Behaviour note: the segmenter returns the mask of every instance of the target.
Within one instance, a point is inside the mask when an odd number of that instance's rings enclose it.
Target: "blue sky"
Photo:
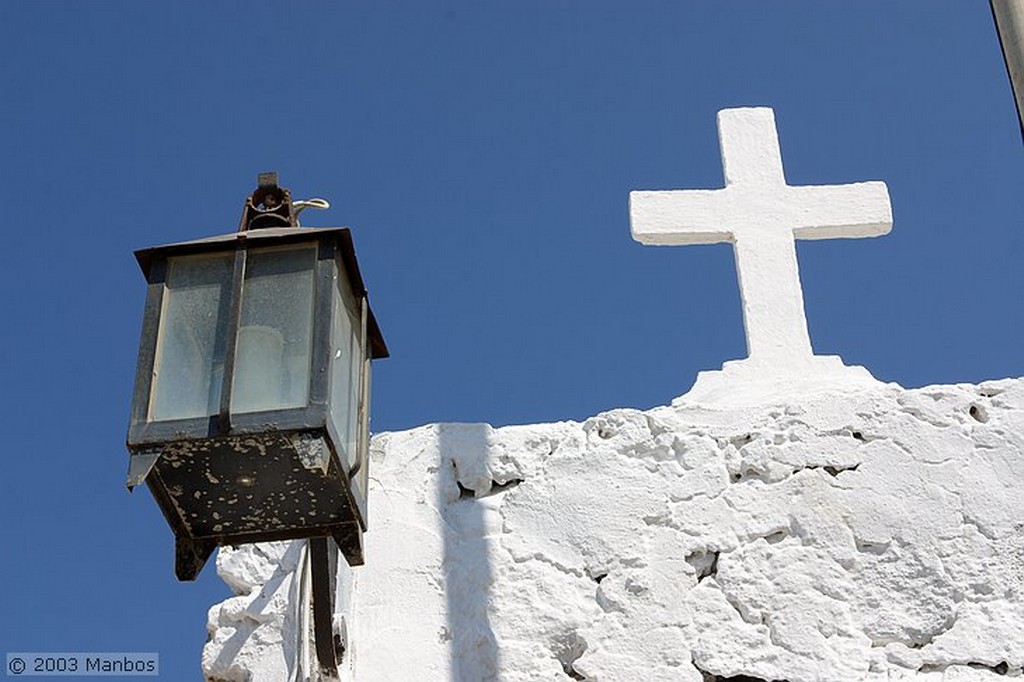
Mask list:
[[[880,239],[801,243],[797,249],[814,349],[868,367],[878,378],[911,387],[1022,375],[1024,158],[1016,112],[988,7],[978,2],[378,2],[229,3],[39,2],[0,0],[5,39],[0,45],[0,177],[6,226],[0,261],[5,476],[0,477],[3,606],[0,639],[6,651],[159,651],[164,679],[197,680],[207,607],[228,594],[210,565],[194,585],[173,580],[172,535],[146,491],[124,492],[125,438],[144,291],[133,249],[231,231],[259,171],[276,170],[296,197],[326,196],[334,208],[305,218],[309,226],[351,225],[363,274],[393,357],[376,365],[372,424],[377,432],[441,421],[485,421],[496,425],[584,418],[604,409],[661,405],[687,390],[697,372],[745,355],[739,296],[730,246],[643,247],[630,240],[626,199],[631,189],[716,188],[723,184],[714,115],[721,108],[751,104],[775,107],[788,182],[801,185],[885,180],[893,201],[894,230]]]

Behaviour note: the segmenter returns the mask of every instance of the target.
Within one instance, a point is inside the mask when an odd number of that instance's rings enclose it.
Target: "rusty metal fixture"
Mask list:
[[[261,173],[258,177],[258,187],[246,201],[239,227],[239,231],[280,227],[298,227],[298,219],[289,190],[279,187],[277,173],[273,172]]]
[[[127,446],[130,453],[128,488],[145,482],[176,536],[175,573],[180,580],[194,580],[216,546],[301,538],[331,538],[351,566],[363,564],[362,536],[367,524],[367,508],[370,362],[389,354],[369,304],[348,228],[299,228],[290,192],[277,184],[276,174],[264,174],[244,207],[238,232],[136,251],[148,287]],[[272,389],[272,397],[261,392],[264,384]],[[286,291],[275,290],[278,279]]]
[[[301,228],[297,214],[305,207],[326,208],[327,202],[319,198],[295,205],[288,190],[279,186],[276,173],[265,173],[245,204],[237,233],[140,250],[135,254],[148,284],[127,445],[130,455],[128,489],[145,482],[175,535],[175,573],[179,580],[194,580],[218,545],[308,538],[316,654],[322,671],[335,677],[346,634],[336,631],[333,614],[338,552],[354,567],[363,563],[362,536],[367,526],[370,360],[388,357],[386,345],[370,308],[348,228]]]

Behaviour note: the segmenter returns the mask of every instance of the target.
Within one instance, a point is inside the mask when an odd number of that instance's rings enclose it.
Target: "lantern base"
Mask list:
[[[363,565],[362,533],[365,525],[353,495],[347,473],[343,471],[325,429],[222,437],[159,444],[133,455],[132,484],[144,480],[176,536],[175,572],[179,580],[193,581],[217,546],[312,538],[332,538],[349,565]]]
[[[194,581],[217,546],[217,542],[209,539],[194,539],[177,536],[175,540],[175,575],[179,581]]]

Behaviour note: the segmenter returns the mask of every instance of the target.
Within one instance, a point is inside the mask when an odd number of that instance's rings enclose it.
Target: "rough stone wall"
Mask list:
[[[584,422],[508,427],[444,424],[376,436],[372,445],[370,532],[366,536],[366,566],[342,576],[348,643],[343,678],[359,680],[508,680],[694,681],[994,680],[1024,672],[1024,380],[906,390],[892,385],[841,395],[820,395],[787,405],[712,410],[691,406],[612,410]],[[294,555],[293,545],[249,547],[221,554],[217,567],[240,596],[213,608],[204,668],[211,679],[281,681],[293,666],[296,637],[286,584],[297,560],[275,565],[258,554]]]

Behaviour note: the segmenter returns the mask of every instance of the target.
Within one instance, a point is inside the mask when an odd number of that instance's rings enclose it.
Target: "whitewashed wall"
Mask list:
[[[1008,380],[973,386],[939,386],[907,391],[892,385],[766,407],[705,409],[694,405],[608,412],[584,422],[505,427],[443,424],[376,436],[372,445],[371,530],[367,535],[366,566],[342,575],[341,600],[349,636],[343,676],[360,682],[422,680],[463,682],[578,679],[626,681],[748,679],[803,681],[880,680],[992,680],[1022,675],[1024,656],[1024,380]],[[239,596],[213,608],[203,667],[210,680],[282,682],[295,667],[297,635],[292,577],[298,554],[295,546],[281,544],[222,553],[217,568]]]

